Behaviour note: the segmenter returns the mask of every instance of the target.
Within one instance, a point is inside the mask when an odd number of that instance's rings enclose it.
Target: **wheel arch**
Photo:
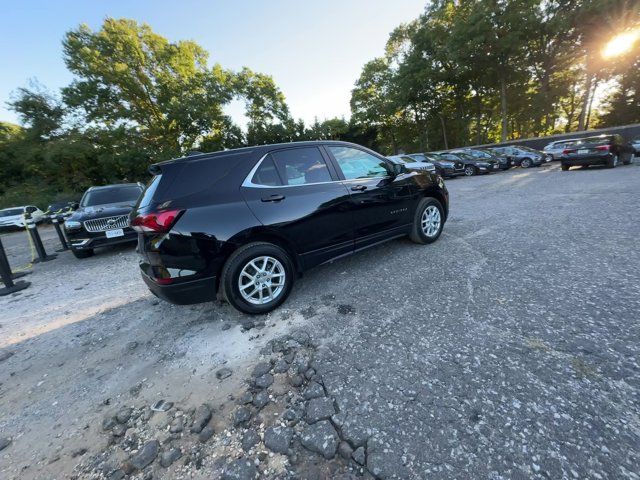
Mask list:
[[[229,243],[234,246],[227,252],[227,258],[236,250],[241,247],[250,243],[257,242],[264,242],[271,243],[283,249],[290,257],[298,274],[302,273],[302,264],[296,249],[292,242],[282,235],[272,229],[264,227],[254,227],[235,236]]]

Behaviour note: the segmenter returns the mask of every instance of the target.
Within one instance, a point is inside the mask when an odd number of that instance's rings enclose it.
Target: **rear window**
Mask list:
[[[247,157],[246,153],[230,153],[225,155],[193,160],[181,161],[167,164],[162,167],[162,178],[153,185],[153,191],[149,192],[149,196],[143,201],[148,202],[152,201],[161,203],[166,201],[182,198],[205,191],[214,191],[217,184],[226,180]],[[151,189],[151,183],[147,189]]]
[[[141,193],[141,188],[135,184],[130,186],[121,186],[87,191],[84,196],[81,203],[82,207],[121,203],[135,205]]]

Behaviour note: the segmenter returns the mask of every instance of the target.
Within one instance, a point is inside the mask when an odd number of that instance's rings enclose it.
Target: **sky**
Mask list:
[[[0,0],[0,120],[18,123],[18,117],[5,105],[17,88],[35,80],[55,92],[70,82],[72,77],[63,63],[61,42],[65,33],[83,23],[97,30],[106,16],[129,18],[148,23],[154,31],[173,41],[189,39],[197,42],[210,53],[210,64],[219,63],[225,68],[239,70],[244,66],[272,76],[285,95],[292,115],[307,122],[340,116],[349,117],[350,92],[364,64],[375,57],[383,54],[388,35],[396,26],[415,18],[424,10],[425,0],[318,0],[314,1],[274,0],[147,1],[95,0],[76,1],[64,0]],[[244,124],[242,103],[236,102],[226,109],[236,122]]]

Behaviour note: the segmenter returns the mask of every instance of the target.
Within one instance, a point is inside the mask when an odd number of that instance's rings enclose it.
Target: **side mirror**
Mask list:
[[[389,166],[389,171],[390,175],[394,177],[407,172],[406,168],[403,164],[395,163],[391,163]]]
[[[76,210],[79,208],[79,203],[77,202],[72,202],[70,206],[71,206],[71,209]]]

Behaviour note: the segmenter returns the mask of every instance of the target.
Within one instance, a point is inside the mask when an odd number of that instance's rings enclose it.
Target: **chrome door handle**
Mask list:
[[[280,194],[273,194],[268,197],[264,197],[260,200],[263,202],[277,202],[281,201],[285,199],[285,196]]]
[[[352,186],[351,189],[353,191],[363,191],[367,189],[367,186],[365,185],[354,185],[356,186]]]

